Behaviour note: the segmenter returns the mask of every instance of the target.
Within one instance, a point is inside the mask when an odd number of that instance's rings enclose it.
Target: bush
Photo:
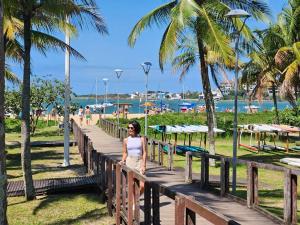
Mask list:
[[[6,118],[5,121],[5,131],[6,133],[15,132],[21,132],[21,121],[20,119],[16,119]]]
[[[300,112],[292,109],[286,109],[284,110],[279,112],[279,122],[282,124],[286,124],[288,125],[300,127]]]

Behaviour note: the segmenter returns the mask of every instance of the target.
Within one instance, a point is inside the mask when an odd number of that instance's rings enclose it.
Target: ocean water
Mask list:
[[[145,107],[141,105],[145,102],[138,99],[120,99],[120,103],[129,103],[133,105],[129,109],[129,113],[143,113],[144,108]],[[188,102],[192,103],[193,102],[200,106],[205,104],[204,101],[200,101],[192,100],[191,101],[185,100],[163,100],[162,103],[167,105],[168,107],[176,112],[179,112],[180,108],[179,104],[183,102]],[[234,106],[234,100],[221,101],[215,102],[217,112],[223,112],[227,109],[233,110]],[[254,102],[251,104],[260,107],[258,111],[272,110],[273,106],[273,101],[263,101],[262,103]],[[83,106],[95,104],[95,99],[75,98],[71,100],[78,104]],[[248,112],[245,108],[248,104],[248,103],[244,101],[238,101],[238,112]],[[282,110],[290,107],[289,103],[285,101],[281,102],[278,102],[278,110]],[[112,113],[117,110],[117,106],[114,106],[106,108],[106,113]],[[152,102],[159,108],[162,101],[158,100]],[[117,104],[117,99],[108,99],[108,102]],[[98,104],[103,102],[103,100],[98,99]]]

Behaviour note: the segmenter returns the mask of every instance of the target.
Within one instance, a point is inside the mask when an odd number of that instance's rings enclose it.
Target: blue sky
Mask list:
[[[71,57],[71,85],[74,91],[78,94],[87,94],[95,92],[95,82],[97,77],[101,81],[104,77],[109,78],[109,92],[116,93],[118,89],[122,93],[129,93],[135,91],[145,91],[145,77],[140,64],[144,61],[151,61],[153,64],[149,76],[149,89],[154,90],[162,90],[176,92],[182,92],[182,85],[179,81],[178,74],[174,74],[170,68],[166,68],[165,72],[162,74],[158,67],[158,53],[159,45],[164,27],[158,28],[154,27],[142,34],[134,48],[130,48],[127,44],[127,38],[132,28],[139,19],[148,12],[158,6],[168,1],[162,0],[112,0],[97,0],[101,13],[105,19],[109,30],[109,36],[102,36],[97,33],[91,28],[80,31],[79,36],[71,41],[72,46],[85,56],[87,62],[81,62]],[[46,57],[33,50],[32,57],[32,66],[33,74],[40,75],[51,75],[56,78],[62,80],[64,79],[64,52],[49,52]],[[186,76],[184,83],[185,90],[202,90],[200,77],[197,67]],[[267,0],[273,13],[273,20],[288,0]],[[18,65],[11,63],[11,67],[21,78],[22,68]],[[120,68],[125,71],[119,81],[114,73],[115,68]],[[249,25],[253,28],[263,28],[265,25],[257,23],[253,20],[249,20]],[[104,94],[104,85],[100,81],[98,86],[99,94]],[[64,39],[63,35],[58,37]]]

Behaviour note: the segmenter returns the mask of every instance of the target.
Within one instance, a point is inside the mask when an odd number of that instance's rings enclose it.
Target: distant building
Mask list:
[[[222,92],[223,95],[225,96],[230,94],[230,93],[234,88],[234,82],[232,81],[226,81],[228,82],[224,82],[220,83],[220,88]]]
[[[220,90],[215,90],[217,91],[212,91],[213,98],[215,101],[219,101],[219,100],[223,99],[223,96]],[[199,100],[203,100],[205,99],[204,94],[202,91],[199,95]]]

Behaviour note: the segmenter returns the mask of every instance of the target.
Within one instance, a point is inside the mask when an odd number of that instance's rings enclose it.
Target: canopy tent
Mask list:
[[[203,125],[154,125],[148,127],[153,128],[155,132],[163,134],[162,135],[162,140],[166,142],[166,136],[174,134],[175,136],[175,141],[174,145],[176,146],[176,152],[179,153],[184,153],[185,151],[206,152],[205,148],[202,148],[202,134],[204,134],[204,145],[206,148],[206,135],[208,132],[208,127]],[[201,133],[200,140],[200,147],[195,146],[191,146],[192,140],[192,135],[197,133]],[[177,138],[178,134],[184,134],[184,145],[178,145],[177,144]],[[223,133],[224,131],[220,129],[214,128],[214,132],[217,133]],[[189,142],[188,146],[185,145],[186,143],[186,135],[188,135],[189,141]]]
[[[148,126],[153,129],[154,129],[158,132],[169,134],[178,133],[208,133],[208,127],[203,125],[164,125],[155,125],[153,126]],[[222,130],[217,128],[214,128],[214,132],[217,133],[221,133],[226,132]]]
[[[289,134],[292,133],[299,133],[300,135],[300,128],[286,125],[263,124],[248,124],[246,125],[239,125],[239,143],[238,145],[249,149],[250,150],[258,151],[262,149],[268,148],[275,149],[280,149],[280,150],[284,149],[288,152],[290,148],[289,147]],[[279,146],[276,146],[275,139],[276,136],[284,136],[286,139],[286,145],[284,148]],[[250,143],[251,144],[247,145],[241,143],[241,137],[243,133],[250,133]],[[273,138],[274,146],[266,145],[266,140],[267,134],[274,137]],[[254,133],[256,136],[257,142],[257,146],[253,145],[252,144],[252,137]],[[261,146],[261,142],[263,143]]]

